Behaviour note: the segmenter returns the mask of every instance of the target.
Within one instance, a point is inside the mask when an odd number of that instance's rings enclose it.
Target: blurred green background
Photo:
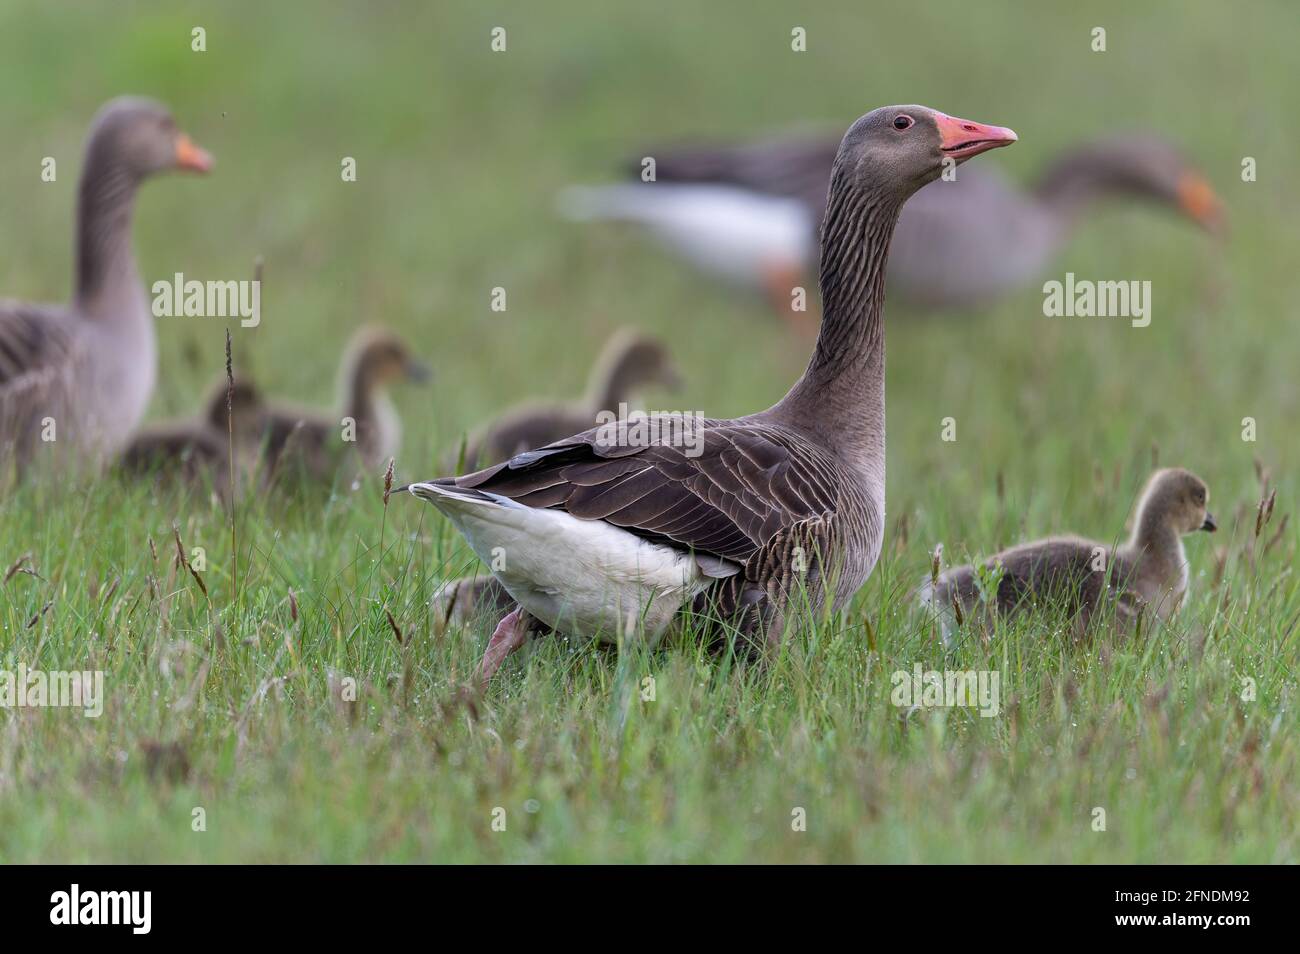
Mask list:
[[[668,339],[689,383],[671,405],[731,417],[774,403],[803,368],[809,348],[761,306],[695,275],[632,229],[572,226],[554,214],[554,194],[567,183],[612,180],[623,157],[660,140],[742,138],[808,125],[840,129],[876,105],[916,102],[1018,131],[1018,146],[977,160],[1025,181],[1074,142],[1131,131],[1154,131],[1180,144],[1217,188],[1230,216],[1230,241],[1221,245],[1155,209],[1112,203],[1091,216],[1049,276],[1151,279],[1155,317],[1145,330],[1121,320],[1045,319],[1038,286],[978,315],[920,315],[891,307],[888,322],[888,530],[885,562],[858,605],[875,614],[885,588],[919,578],[937,541],[955,557],[1064,529],[1113,539],[1153,459],[1192,468],[1210,483],[1222,533],[1190,542],[1197,626],[1214,616],[1206,576],[1246,541],[1259,494],[1255,458],[1271,470],[1283,512],[1295,497],[1298,327],[1297,16],[1291,2],[952,3],[592,3],[2,2],[0,12],[0,294],[60,301],[70,288],[74,190],[87,123],[104,100],[126,92],[156,96],[218,161],[210,179],[171,177],[142,189],[134,234],[143,277],[247,278],[255,255],[265,257],[261,328],[233,329],[237,364],[278,397],[329,404],[340,347],[362,321],[398,329],[437,370],[431,386],[397,393],[407,439],[398,466],[409,477],[431,476],[437,454],[497,411],[527,396],[576,396],[606,335],[628,324]],[[23,772],[0,773],[0,816],[13,857],[440,858],[1099,859],[1295,859],[1278,806],[1295,793],[1295,741],[1275,745],[1247,849],[1220,816],[1165,836],[1157,818],[1111,843],[1071,844],[1057,807],[1080,779],[1063,772],[1041,792],[1039,827],[1016,826],[1007,802],[1025,770],[1015,738],[988,733],[969,742],[982,769],[969,797],[989,810],[931,826],[923,801],[953,779],[900,749],[893,764],[920,817],[885,828],[877,805],[864,816],[841,804],[838,823],[802,845],[763,845],[741,828],[674,815],[671,797],[643,815],[636,844],[569,825],[517,849],[429,834],[428,805],[397,799],[379,830],[346,823],[413,779],[390,773],[339,791],[329,765],[365,776],[375,763],[338,749],[307,699],[249,744],[255,768],[239,772],[226,718],[280,661],[272,649],[219,684],[213,711],[193,725],[145,707],[112,728],[46,724],[45,751],[66,748],[70,775],[111,739],[129,753],[144,736],[183,734],[207,792],[256,791],[280,778],[338,793],[330,829],[317,819],[296,842],[275,843],[294,803],[249,802],[241,837],[198,849],[179,835],[149,848],[150,806],[43,781],[47,807],[25,806]],[[166,541],[174,518],[220,547],[225,518],[211,506],[128,496],[136,525],[115,516],[120,488],[96,489],[103,515],[79,498],[32,490],[5,514],[3,564],[32,547],[69,572],[139,582],[148,570],[145,535]],[[369,497],[263,515],[247,531],[280,561],[274,599],[293,584],[307,606],[347,606],[326,593],[324,576],[373,538],[382,510]],[[162,370],[150,417],[187,413],[222,366],[223,320],[160,319]],[[612,662],[551,676],[530,670],[530,696],[512,695],[507,725],[551,732],[582,719],[575,705],[602,706]],[[1287,601],[1271,624],[1270,714],[1294,705],[1293,528],[1276,554]],[[601,770],[550,753],[510,777],[521,797],[538,778],[557,801],[583,785],[601,803]],[[1144,655],[1123,695],[1098,687],[1090,716],[1131,702],[1182,664]],[[21,625],[46,594],[4,589],[7,657],[31,649]],[[649,797],[621,789],[583,818],[608,835]],[[775,755],[754,738],[727,749],[746,792]],[[493,796],[471,788],[444,790],[440,811],[475,818]],[[798,695],[778,729],[805,739],[820,703]],[[696,768],[689,732],[672,783],[721,796]],[[836,701],[849,733],[896,715],[862,711],[856,692]],[[1194,785],[1181,762],[1176,790],[1130,790],[1135,805],[1173,804]],[[460,775],[501,778],[497,763],[468,740]],[[433,657],[417,663],[427,701],[449,687]],[[360,637],[387,646],[386,624],[362,605]],[[433,519],[403,499],[387,518],[405,529]],[[338,641],[340,612],[311,622],[326,650]],[[396,665],[390,647],[365,658],[378,685]],[[1220,662],[1227,675],[1261,654],[1246,643]],[[418,738],[390,740],[394,762],[428,747]],[[1070,721],[1046,694],[1042,731]],[[89,565],[79,559],[69,528],[96,541]],[[594,746],[625,738],[617,721],[596,731]],[[58,182],[39,182],[41,157],[58,158]],[[833,746],[809,757],[823,767],[849,759]],[[211,634],[202,612],[191,606],[196,646]],[[358,182],[341,182],[341,157],[357,158]],[[490,30],[507,28],[508,52],[490,52]],[[1092,27],[1107,28],[1108,52],[1091,52]],[[807,53],[790,50],[791,27],[807,29]],[[1258,182],[1240,180],[1242,157],[1257,158]],[[508,289],[508,311],[489,309],[492,287]],[[192,27],[206,28],[207,53],[190,51]],[[958,441],[940,441],[941,420],[956,417]],[[1258,443],[1240,439],[1245,416],[1258,421]],[[749,697],[746,703],[781,707],[784,695]],[[971,826],[1012,829],[980,842]],[[76,614],[62,617],[75,634],[93,625]],[[428,590],[401,597],[416,615]],[[75,664],[80,636],[68,637],[66,665]],[[477,644],[467,636],[456,658],[471,661]],[[715,699],[708,718],[738,717]],[[690,686],[690,656],[674,661]]]
[[[339,347],[359,321],[382,321],[410,335],[441,372],[429,394],[405,396],[409,461],[522,396],[575,394],[604,335],[624,323],[667,335],[692,378],[685,400],[715,416],[742,414],[777,400],[801,368],[807,350],[754,306],[682,268],[648,239],[624,229],[572,227],[553,214],[555,192],[566,183],[613,178],[616,163],[645,144],[694,136],[745,137],[804,124],[840,129],[874,105],[911,101],[1018,129],[1021,144],[984,160],[1026,179],[1073,142],[1129,130],[1152,130],[1180,143],[1219,189],[1231,215],[1232,241],[1224,249],[1150,208],[1107,208],[1090,221],[1053,275],[1151,277],[1156,301],[1153,326],[1136,331],[1117,321],[1052,321],[1041,316],[1041,292],[1032,288],[992,314],[931,321],[894,310],[889,322],[889,439],[893,507],[921,475],[949,471],[948,488],[985,486],[999,464],[1016,473],[1015,493],[1043,481],[1062,493],[1155,441],[1166,458],[1204,469],[1215,489],[1248,474],[1254,447],[1239,441],[1240,418],[1253,415],[1273,463],[1292,464],[1282,433],[1298,399],[1288,343],[1296,294],[1297,181],[1286,173],[1297,134],[1285,118],[1294,103],[1296,21],[1285,3],[1253,5],[1243,14],[1217,3],[1098,4],[1086,11],[1025,4],[818,5],[798,12],[783,3],[622,5],[597,13],[580,4],[120,4],[5,4],[0,113],[9,132],[0,163],[8,225],[0,235],[0,288],[14,298],[59,299],[68,290],[75,177],[87,121],[107,98],[127,91],[157,96],[219,161],[212,179],[153,182],[142,192],[136,234],[144,276],[243,277],[257,254],[266,257],[263,327],[235,333],[241,362],[280,394],[326,401]],[[154,412],[186,411],[221,364],[220,322],[161,321],[164,368]],[[959,417],[959,444],[937,442],[939,419]],[[36,178],[43,155],[61,160],[57,185]],[[1258,158],[1259,182],[1240,181],[1242,156]],[[359,181],[341,182],[340,157],[357,157]],[[1090,51],[1092,26],[1108,27],[1108,52]],[[808,52],[790,51],[791,25],[808,30]],[[208,52],[190,52],[190,28],[206,27]],[[489,31],[507,28],[508,52],[490,52]],[[508,312],[489,310],[492,287],[508,289]],[[188,347],[204,356],[199,371],[181,357]]]

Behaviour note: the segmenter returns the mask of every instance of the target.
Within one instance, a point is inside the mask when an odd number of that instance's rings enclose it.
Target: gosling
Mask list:
[[[389,330],[365,327],[350,340],[341,363],[339,383],[341,398],[339,409],[333,414],[276,403],[267,407],[263,460],[268,478],[285,471],[298,472],[311,480],[331,481],[354,449],[367,473],[381,469],[398,451],[401,440],[400,420],[387,392],[389,385],[403,380],[422,384],[432,376],[429,367],[415,358],[404,341]]]
[[[940,619],[946,644],[960,621],[979,616],[987,626],[995,613],[1008,617],[1039,603],[1060,601],[1075,620],[1076,636],[1082,637],[1093,615],[1105,604],[1114,604],[1116,623],[1128,629],[1145,610],[1166,621],[1183,603],[1188,587],[1188,564],[1181,536],[1200,530],[1214,532],[1218,525],[1207,507],[1210,492],[1204,481],[1185,469],[1171,468],[1154,472],[1143,491],[1129,541],[1114,548],[1074,536],[1054,537],[1015,546],[984,560],[982,573],[970,565],[953,567],[921,587],[920,602]],[[983,592],[997,580],[994,604],[989,607]]]
[[[577,400],[566,402],[530,402],[508,409],[493,422],[470,437],[465,445],[463,470],[467,472],[543,446],[599,424],[598,415],[605,411],[621,418],[623,407],[634,401],[641,387],[658,385],[674,391],[681,387],[682,378],[666,347],[659,341],[625,328],[610,338],[592,368],[585,395]],[[450,470],[458,461],[449,458],[447,464]]]
[[[159,423],[142,429],[135,434],[119,457],[119,465],[126,473],[153,475],[156,479],[173,478],[189,483],[210,483],[221,497],[228,498],[230,490],[230,452],[234,450],[237,482],[255,456],[261,440],[264,424],[264,404],[260,391],[249,381],[237,377],[231,387],[224,378],[212,387],[202,406],[202,413],[193,419]]]

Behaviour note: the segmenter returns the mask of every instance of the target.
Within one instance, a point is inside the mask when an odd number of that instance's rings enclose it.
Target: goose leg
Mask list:
[[[514,610],[506,615],[499,623],[490,639],[480,666],[480,683],[485,687],[508,655],[522,646],[526,639],[534,620],[521,606],[517,606]]]

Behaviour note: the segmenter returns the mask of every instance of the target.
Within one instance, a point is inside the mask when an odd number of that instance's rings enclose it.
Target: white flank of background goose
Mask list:
[[[703,420],[689,436],[672,420],[657,417],[658,437],[631,422],[590,430],[470,475],[412,484],[409,491],[443,511],[518,604],[491,636],[480,673],[486,681],[537,620],[575,635],[613,639],[638,633],[655,640],[681,610],[688,608],[733,622],[744,636],[760,643],[781,638],[789,601],[799,596],[813,609],[842,607],[868,577],[878,558],[883,537],[885,456],[883,297],[889,244],[900,210],[913,192],[940,175],[946,158],[959,162],[1016,140],[1011,130],[959,120],[920,106],[880,108],[859,119],[846,133],[833,166],[821,255],[822,327],[808,369],[782,400],[764,412],[733,420]]]
[[[815,218],[807,205],[799,200],[725,185],[664,183],[573,186],[561,193],[560,210],[574,221],[622,221],[643,225],[673,251],[704,270],[742,288],[762,291],[780,314],[790,310],[791,288],[797,284],[815,253]]]
[[[971,309],[1033,284],[1050,266],[1087,210],[1103,199],[1137,197],[1175,208],[1210,232],[1223,232],[1223,209],[1209,184],[1173,146],[1151,136],[1128,136],[1077,147],[1048,166],[1034,187],[1022,191],[990,167],[964,171],[951,181],[936,181],[920,191],[900,216],[890,257],[890,294],[915,307]],[[762,287],[779,313],[789,314],[791,290],[815,264],[816,236],[825,208],[829,176],[838,143],[828,138],[804,137],[736,145],[676,147],[646,151],[656,159],[656,182],[573,188],[563,194],[562,209],[575,218],[622,220],[641,224],[698,267],[731,283]]]
[[[92,123],[77,198],[75,294],[69,307],[43,306],[11,301],[0,302],[0,449],[9,449],[19,467],[32,463],[39,447],[72,451],[78,456],[94,458],[119,452],[140,423],[151,397],[157,374],[156,337],[149,297],[138,273],[131,245],[131,226],[138,186],[151,175],[170,170],[210,171],[212,158],[177,130],[165,107],[147,100],[122,97],[105,105]],[[53,422],[53,442],[41,443],[48,421]]]

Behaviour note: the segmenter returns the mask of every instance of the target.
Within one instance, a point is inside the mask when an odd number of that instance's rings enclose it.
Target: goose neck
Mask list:
[[[96,157],[92,150],[80,180],[78,196],[75,300],[79,311],[88,316],[121,316],[130,311],[129,304],[143,294],[132,248],[131,231],[138,179],[119,164]]]
[[[885,195],[867,192],[841,180],[839,167],[834,171],[823,229],[820,273],[823,319],[813,355],[805,372],[775,410],[798,426],[822,436],[828,443],[851,454],[883,455],[884,429],[884,349],[883,308],[888,251],[902,204]]]
[[[1070,155],[1058,160],[1049,167],[1039,180],[1035,191],[1041,204],[1065,224],[1072,224],[1084,210],[1106,195],[1125,189],[1125,164],[1119,156],[1095,150]]]

